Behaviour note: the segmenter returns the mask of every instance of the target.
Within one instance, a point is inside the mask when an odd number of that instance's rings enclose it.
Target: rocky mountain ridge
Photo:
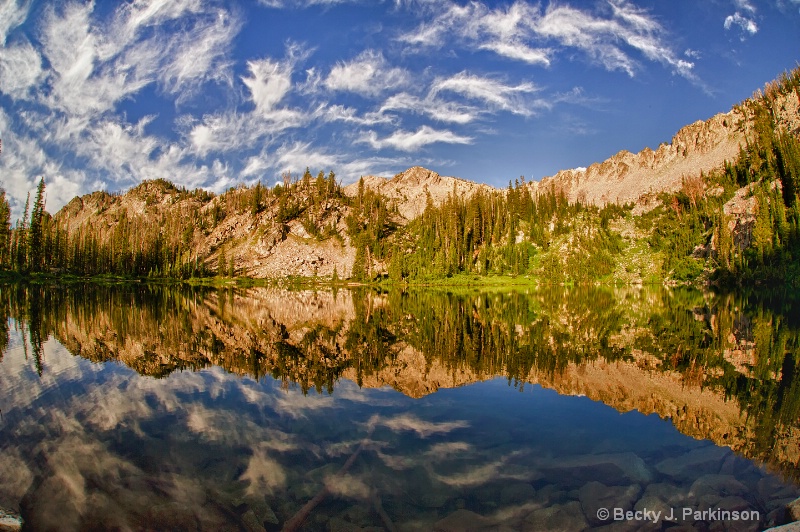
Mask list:
[[[647,196],[662,192],[674,192],[681,187],[683,179],[710,172],[735,159],[751,131],[752,125],[747,115],[746,102],[726,113],[720,113],[705,121],[699,121],[684,127],[677,132],[670,143],[663,143],[655,150],[648,147],[636,154],[623,150],[603,162],[595,163],[586,168],[563,170],[530,185],[533,192],[551,187],[562,191],[573,201],[580,200],[599,205],[610,203],[619,204],[644,200]],[[786,95],[779,95],[772,103],[774,115],[779,126],[795,134],[800,130],[800,95],[793,93]]]

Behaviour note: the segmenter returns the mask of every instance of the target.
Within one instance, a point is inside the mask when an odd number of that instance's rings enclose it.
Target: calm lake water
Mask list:
[[[177,289],[151,286],[31,287],[0,285],[0,497],[0,506],[20,511],[33,530],[497,530],[578,530],[610,526],[609,530],[661,530],[678,526],[707,530],[759,530],[783,520],[782,506],[800,495],[800,317],[792,302],[664,289],[563,289],[526,292],[412,292]]]

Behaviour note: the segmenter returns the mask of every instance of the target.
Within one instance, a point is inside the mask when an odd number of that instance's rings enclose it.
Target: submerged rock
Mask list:
[[[434,529],[437,532],[465,532],[488,531],[496,529],[496,523],[492,520],[474,512],[464,509],[459,509],[442,519],[436,522]]]
[[[642,459],[634,453],[626,452],[627,453],[597,454],[582,455],[553,461],[547,464],[542,465],[541,470],[547,476],[561,485],[576,487],[583,486],[586,482],[602,480],[606,485],[618,485],[643,484],[649,483],[653,476]]]
[[[607,519],[601,519],[598,514],[601,509],[613,510],[618,508],[624,511],[631,510],[641,491],[641,486],[635,485],[625,487],[619,486],[608,486],[599,482],[594,481],[586,484],[579,490],[579,499],[586,520],[595,525],[606,523],[613,520],[613,516],[609,515]]]
[[[23,518],[18,514],[9,510],[0,508],[0,532],[14,532],[21,531],[24,523]]]
[[[746,486],[730,475],[708,474],[700,477],[693,483],[689,491],[689,497],[701,508],[708,508],[717,505],[720,500],[730,496],[742,496],[747,494],[750,490]]]
[[[252,509],[248,509],[242,516],[242,524],[248,532],[262,532],[266,530],[263,525],[263,521],[260,520]]]
[[[505,505],[523,503],[534,499],[536,492],[534,488],[530,484],[523,482],[514,482],[502,488],[500,492],[500,504]]]
[[[682,489],[675,485],[663,483],[649,484],[634,507],[635,511],[643,511],[646,509],[651,511],[660,512],[660,516],[670,516],[673,509],[685,506],[686,502],[685,490]]]
[[[692,450],[679,456],[663,460],[655,466],[657,471],[668,477],[678,480],[689,481],[697,478],[698,476],[706,474],[715,474],[719,472],[725,459],[732,452],[727,448],[722,448],[711,445]]]
[[[578,530],[583,530],[589,526],[584,517],[581,505],[578,501],[573,501],[562,505],[557,505],[535,510],[528,516],[522,524],[521,530],[532,532],[537,532],[545,530],[553,532],[570,532]]]
[[[800,522],[794,522],[788,524],[771,528],[766,530],[765,532],[800,532]]]
[[[787,518],[791,521],[800,521],[800,497],[786,506],[786,514]]]

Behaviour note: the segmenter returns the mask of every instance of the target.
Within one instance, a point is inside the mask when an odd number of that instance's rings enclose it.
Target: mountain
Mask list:
[[[611,274],[623,282],[646,277],[689,279],[714,266],[697,260],[716,260],[717,242],[730,232],[740,251],[756,242],[762,263],[773,246],[794,242],[790,227],[800,215],[792,214],[796,191],[800,188],[800,68],[773,83],[727,113],[681,128],[669,143],[634,154],[624,151],[584,169],[565,170],[539,181],[498,189],[415,166],[392,177],[367,176],[343,188],[331,174],[288,176],[275,188],[239,186],[216,196],[203,190],[188,191],[163,180],[147,181],[123,194],[93,193],[73,200],[54,216],[54,234],[43,240],[49,245],[50,268],[91,274],[113,272],[125,275],[182,277],[211,275],[264,277],[317,276],[366,280],[393,274],[401,278],[459,273],[501,273],[545,275],[555,282],[597,282]],[[633,223],[624,209],[586,210],[590,206],[600,207],[636,203],[635,216],[662,207],[655,215]],[[761,220],[761,238],[752,237],[758,223],[756,214],[782,194],[785,205],[780,214],[770,207],[770,219]],[[678,229],[690,231],[675,242],[669,240]],[[690,210],[695,212],[688,226],[682,216]],[[674,194],[668,205],[658,194]],[[590,273],[575,278],[575,268]],[[659,265],[645,272],[645,262]],[[730,227],[720,232],[723,219]],[[655,256],[667,249],[667,258]],[[738,252],[725,248],[731,258]],[[779,236],[769,235],[771,225]]]
[[[422,167],[415,166],[390,178],[371,176],[364,176],[363,181],[364,187],[369,188],[386,197],[397,205],[399,213],[407,220],[411,220],[421,215],[427,203],[427,197],[430,196],[433,205],[441,205],[453,191],[459,196],[471,196],[478,191],[488,192],[496,190],[489,185],[477,183],[455,177],[446,177]],[[346,195],[356,197],[359,184],[355,183],[344,188]]]

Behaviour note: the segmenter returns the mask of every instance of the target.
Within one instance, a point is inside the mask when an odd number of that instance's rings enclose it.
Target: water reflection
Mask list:
[[[89,285],[71,289],[13,286],[0,287],[1,387],[4,391],[0,462],[0,505],[22,508],[31,522],[41,529],[184,527],[284,527],[322,488],[328,491],[303,525],[312,530],[367,526],[444,527],[482,516],[488,526],[505,525],[515,529],[578,528],[603,524],[587,509],[604,504],[671,507],[727,504],[760,512],[755,528],[777,519],[782,502],[797,495],[795,489],[716,444],[765,462],[786,479],[799,477],[798,321],[795,307],[742,296],[715,296],[691,291],[564,289],[532,293],[296,292],[262,289],[217,291],[144,286],[108,288]],[[619,415],[590,398],[623,412],[635,410],[669,419],[688,439],[655,416]]]

